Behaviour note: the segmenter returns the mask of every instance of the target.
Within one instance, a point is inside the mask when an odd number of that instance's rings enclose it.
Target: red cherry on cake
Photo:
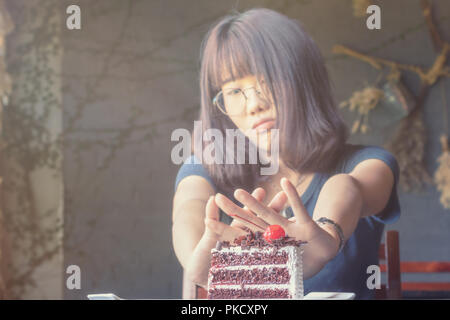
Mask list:
[[[276,240],[285,237],[285,232],[283,228],[279,225],[271,225],[267,227],[263,235],[264,237],[268,242],[272,242],[272,240]]]

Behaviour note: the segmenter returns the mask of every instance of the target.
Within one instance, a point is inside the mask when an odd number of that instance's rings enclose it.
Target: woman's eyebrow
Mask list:
[[[223,88],[225,86],[230,87],[239,87],[239,85],[232,80],[228,80],[230,81],[224,81],[222,85]]]
[[[225,81],[222,86],[222,87],[227,86],[227,88],[225,88],[226,90],[231,89],[238,89],[240,86],[239,85],[235,83],[227,84],[227,81]]]

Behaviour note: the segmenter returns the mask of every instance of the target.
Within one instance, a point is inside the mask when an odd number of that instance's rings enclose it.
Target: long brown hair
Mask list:
[[[279,143],[280,156],[289,168],[304,172],[329,172],[335,167],[339,158],[339,153],[348,136],[348,131],[342,118],[338,111],[332,94],[328,75],[323,58],[316,44],[304,30],[300,23],[272,10],[258,8],[224,17],[210,29],[202,43],[200,81],[202,133],[209,129],[219,129],[225,137],[225,129],[237,128],[232,121],[214,107],[212,100],[221,89],[222,84],[230,79],[224,79],[225,75],[231,75],[231,81],[250,75],[256,75],[264,79],[276,110],[277,118],[275,128],[279,129]],[[238,187],[251,191],[256,185],[260,176],[261,163],[256,164],[205,164],[216,186],[227,193]],[[246,154],[251,142],[246,139]],[[197,158],[203,155],[196,154]]]

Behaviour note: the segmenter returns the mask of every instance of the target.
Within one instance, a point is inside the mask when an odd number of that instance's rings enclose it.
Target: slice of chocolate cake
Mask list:
[[[249,233],[249,234],[238,239],[232,244],[225,242],[219,242],[216,248],[212,250],[212,257],[208,280],[208,299],[303,299],[302,248],[303,242],[287,237],[283,237],[277,240],[265,239],[261,232]]]

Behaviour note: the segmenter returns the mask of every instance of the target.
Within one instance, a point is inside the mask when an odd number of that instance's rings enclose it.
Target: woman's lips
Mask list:
[[[273,120],[267,120],[269,121],[265,121],[257,125],[254,129],[256,129],[258,133],[264,130],[268,130],[272,128],[275,124],[275,121]]]

